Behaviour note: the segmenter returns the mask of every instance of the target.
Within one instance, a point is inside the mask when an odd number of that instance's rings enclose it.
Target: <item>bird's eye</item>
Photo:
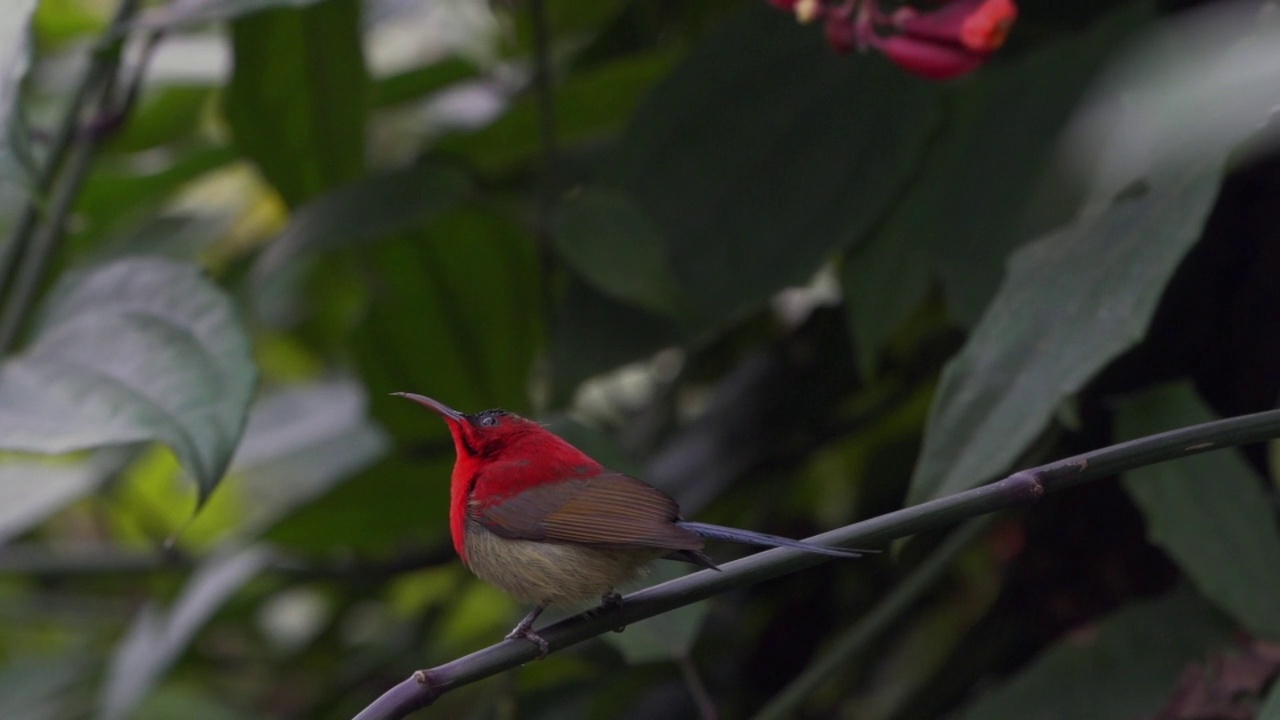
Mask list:
[[[485,416],[480,419],[479,424],[484,427],[493,427],[498,425],[498,418],[494,416]]]

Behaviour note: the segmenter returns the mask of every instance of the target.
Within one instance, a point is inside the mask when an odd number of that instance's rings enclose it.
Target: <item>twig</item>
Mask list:
[[[1280,438],[1280,411],[1271,411],[1202,424],[1130,441],[1019,472],[991,484],[890,513],[810,538],[810,542],[849,547],[872,545],[934,529],[996,511],[1035,504],[1044,494],[1140,467],[1222,448]],[[830,561],[828,557],[787,549],[771,549],[722,565],[722,572],[702,571],[627,595],[620,607],[573,616],[538,631],[554,652],[622,626],[735,589],[744,587]],[[530,642],[506,640],[440,666],[418,672],[387,691],[356,716],[355,720],[397,720],[431,703],[446,692],[536,659],[538,651]]]
[[[866,614],[839,636],[831,647],[785,687],[755,716],[754,720],[780,720],[794,715],[803,701],[852,658],[864,649],[906,612],[942,578],[954,559],[991,525],[992,514],[968,522],[955,531],[922,563],[900,582]]]
[[[718,714],[715,704],[703,681],[697,668],[688,654],[682,654],[676,660],[685,684],[691,695],[698,710],[700,720],[717,720]]]
[[[139,0],[122,0],[114,17],[77,88],[51,144],[50,152],[37,178],[34,197],[28,201],[9,241],[0,252],[0,293],[7,291],[0,326],[0,355],[12,349],[43,279],[46,268],[60,241],[67,218],[76,200],[96,150],[105,134],[97,132],[85,132],[81,125],[85,108],[96,108],[95,117],[110,107],[123,41],[122,32],[138,9]],[[41,227],[40,218],[44,197],[53,192],[48,221]],[[128,90],[136,95],[137,87]],[[116,108],[122,114],[128,109]]]

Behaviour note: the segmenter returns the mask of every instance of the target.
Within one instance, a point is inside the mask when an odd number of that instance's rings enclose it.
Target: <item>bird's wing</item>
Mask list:
[[[701,537],[693,531],[677,526],[678,507],[675,501],[659,490],[639,480],[618,473],[605,473],[588,478],[576,478],[553,482],[522,490],[512,496],[468,505],[468,516],[501,537],[619,548],[650,547],[677,550],[698,550],[704,545]]]

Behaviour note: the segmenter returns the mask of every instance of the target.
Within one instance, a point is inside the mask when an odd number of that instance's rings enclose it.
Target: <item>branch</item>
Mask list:
[[[809,538],[809,542],[849,547],[873,545],[935,529],[992,512],[1034,504],[1042,495],[1152,464],[1223,448],[1280,438],[1280,409],[1197,425],[1118,444],[1012,474],[997,482],[897,511]],[[789,549],[772,549],[723,565],[721,572],[702,571],[627,595],[620,607],[595,611],[565,619],[539,631],[552,650],[563,649],[604,633],[707,598],[827,562],[832,558]],[[421,670],[383,694],[359,714],[354,720],[396,720],[432,703],[444,693],[536,659],[538,651],[532,644],[521,640],[506,640],[429,670]]]
[[[124,112],[128,108],[111,107],[123,41],[123,32],[138,9],[139,0],[121,0],[115,16],[97,48],[75,92],[52,142],[49,154],[36,180],[35,196],[29,199],[10,239],[0,252],[0,294],[8,290],[0,323],[0,355],[12,349],[44,277],[45,270],[61,239],[66,220],[76,200],[94,155],[106,134],[95,128],[87,132],[82,123],[86,107],[95,110],[90,122],[99,122],[106,112]],[[40,224],[44,198],[53,193],[46,224]],[[133,101],[138,91],[140,76],[127,90],[126,101]],[[152,39],[145,55],[155,46]],[[15,286],[7,288],[11,278]],[[66,173],[62,172],[64,165],[69,165]]]

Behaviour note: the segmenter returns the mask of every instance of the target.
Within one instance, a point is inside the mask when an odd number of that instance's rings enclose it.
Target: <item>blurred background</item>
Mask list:
[[[348,718],[409,673],[496,643],[525,610],[470,575],[453,553],[446,526],[453,448],[441,419],[388,393],[417,391],[469,413],[496,406],[538,418],[607,465],[646,479],[677,497],[689,518],[801,537],[973,487],[1020,468],[1176,427],[1275,407],[1280,388],[1280,168],[1271,143],[1280,95],[1280,9],[1273,3],[1024,0],[1004,47],[963,56],[973,71],[945,82],[919,77],[901,55],[852,47],[836,33],[854,2],[569,0],[6,0],[0,18],[0,635],[0,716],[9,720]],[[468,718],[1228,719],[1280,718],[1280,693],[1267,693],[1280,664],[1280,538],[1271,454],[1260,445],[1154,466],[1047,498],[1036,507],[718,596],[448,694],[418,716]],[[914,40],[956,52],[964,20],[951,13],[946,37]],[[746,550],[717,545],[710,555],[725,562]],[[953,7],[984,13],[996,4],[956,0]]]

